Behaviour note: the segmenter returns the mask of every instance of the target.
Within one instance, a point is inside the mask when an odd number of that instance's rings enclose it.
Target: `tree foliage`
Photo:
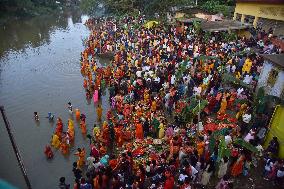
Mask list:
[[[152,15],[155,13],[164,13],[168,11],[171,7],[184,5],[191,4],[193,0],[162,0],[164,1],[158,0],[81,0],[81,8],[89,13],[93,13],[94,10],[98,8],[98,5],[103,4],[105,8],[108,13],[120,14],[133,13],[133,11],[138,10],[143,11],[145,14]]]
[[[55,0],[0,0],[0,11],[2,14],[5,13],[19,15],[19,16],[24,15],[37,15],[41,13],[41,11],[44,11],[51,10],[57,7]],[[61,0],[57,0],[59,1]]]
[[[139,0],[81,0],[81,8],[89,14],[93,14],[101,8],[97,5],[104,4],[104,8],[107,13],[116,14],[116,15],[131,14],[138,10],[142,11],[145,14],[150,17],[154,15],[154,13],[163,14],[169,11],[173,7],[179,7],[187,5],[195,5],[196,0]],[[226,16],[230,15],[231,11],[230,5],[231,6],[235,5],[235,0],[197,0],[198,4],[198,7],[206,11],[214,13],[222,13]]]
[[[100,1],[98,0],[82,0],[80,4],[81,9],[82,9],[90,14],[92,14],[97,8],[100,3]]]
[[[234,2],[233,0],[227,0],[226,2],[222,2],[217,0],[208,0],[201,4],[200,2],[200,7],[204,10],[213,13],[221,13],[225,16],[229,16],[231,13],[231,7]]]

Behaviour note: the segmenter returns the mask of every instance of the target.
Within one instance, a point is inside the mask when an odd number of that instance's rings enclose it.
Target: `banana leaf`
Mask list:
[[[216,141],[215,137],[213,136],[211,136],[209,142],[209,149],[211,155],[213,153]]]
[[[218,147],[218,156],[217,161],[218,163],[221,159],[222,158],[225,156],[229,157],[231,155],[230,151],[227,147],[225,140],[225,139],[224,135],[222,138],[221,136],[221,140]]]
[[[221,135],[223,135],[223,137],[228,130],[228,128],[223,128],[223,129],[213,132],[210,138],[209,143],[209,147],[210,153],[213,153],[216,141],[216,137],[217,138]],[[228,153],[231,153],[226,151],[225,150],[224,154],[228,155]]]
[[[199,103],[197,103],[197,104],[193,110],[192,111],[193,114],[196,115],[198,114],[199,108],[201,113],[201,110],[202,112],[204,108],[208,105],[208,101],[206,100],[201,100],[200,104],[200,108],[199,107]]]
[[[190,98],[190,102],[189,109],[192,110],[198,105],[198,100],[194,97],[192,98]]]
[[[251,144],[247,142],[240,138],[237,138],[234,142],[234,143],[243,147],[246,148],[246,149],[251,151],[252,152],[257,153],[258,151],[256,147],[255,147]]]
[[[218,58],[214,56],[211,56],[201,55],[197,57],[197,60],[202,60],[202,61],[210,59],[214,59],[217,60]]]
[[[244,87],[250,89],[252,89],[252,86],[251,85],[247,85],[247,84],[240,80],[235,77],[233,77],[235,76],[227,73],[224,73],[222,76],[222,82],[225,83],[230,83]]]

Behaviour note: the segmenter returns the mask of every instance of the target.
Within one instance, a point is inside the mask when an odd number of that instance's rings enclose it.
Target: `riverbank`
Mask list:
[[[85,49],[81,54],[81,72],[84,78],[83,84],[88,100],[93,98],[96,107],[101,92],[108,88],[110,96],[109,103],[111,108],[107,111],[106,118],[95,122],[93,132],[93,139],[91,147],[91,156],[86,159],[86,166],[83,165],[86,149],[81,153],[80,148],[77,153],[82,154],[78,160],[77,168],[87,172],[87,178],[81,175],[76,175],[75,185],[91,185],[102,177],[107,178],[101,186],[117,187],[152,188],[208,188],[273,188],[279,188],[274,181],[275,175],[268,178],[262,179],[263,164],[276,150],[272,152],[270,147],[263,153],[262,141],[264,137],[259,134],[266,129],[267,123],[270,118],[268,110],[273,111],[267,104],[265,115],[259,100],[255,97],[255,92],[248,88],[255,88],[263,65],[263,59],[257,53],[250,50],[252,41],[242,39],[236,40],[225,37],[223,32],[213,32],[206,38],[202,32],[190,27],[183,28],[182,33],[175,25],[167,26],[160,24],[149,28],[144,15],[140,15],[136,17],[131,16],[118,19],[89,19],[86,24],[92,30]],[[115,52],[114,57],[110,66],[101,67],[97,65],[96,58],[97,54]],[[115,153],[107,153],[106,147],[114,141]],[[281,160],[272,163],[275,170],[280,170],[283,165]],[[228,82],[227,74],[232,75],[235,81]],[[236,80],[242,80],[247,86],[237,84]],[[236,56],[242,52],[247,52],[245,56]],[[98,117],[102,116],[99,110],[99,104],[97,110]],[[103,25],[99,28],[95,27],[99,22]],[[136,29],[136,25],[144,26]],[[168,118],[174,118],[172,123]],[[131,179],[125,180],[125,175]],[[275,49],[275,53],[280,49]]]

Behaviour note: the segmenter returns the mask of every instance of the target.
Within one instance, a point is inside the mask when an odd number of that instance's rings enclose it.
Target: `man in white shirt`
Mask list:
[[[196,96],[200,96],[202,90],[201,87],[194,87],[194,91]]]
[[[237,97],[239,97],[244,90],[243,88],[238,88],[237,91]]]
[[[281,180],[283,180],[284,176],[284,167],[283,166],[281,167],[277,170],[276,177],[276,183],[277,185],[281,184]]]
[[[97,160],[93,157],[91,156],[86,159],[87,170],[93,170],[91,169],[95,168],[95,163],[93,163]]]
[[[263,152],[264,150],[262,146],[263,145],[258,144],[260,145],[256,146],[256,147],[258,151],[258,154],[261,158],[263,156]]]
[[[232,143],[232,138],[229,134],[225,136],[225,142],[227,146],[229,144]]]
[[[251,114],[249,113],[245,113],[242,117],[244,123],[248,124],[251,120]]]
[[[257,136],[261,141],[264,139],[266,132],[267,129],[264,127],[263,127],[258,131]]]
[[[231,72],[234,73],[235,73],[236,67],[236,65],[233,65],[231,69]]]
[[[198,172],[196,168],[195,170],[195,166],[194,168],[191,164],[190,167],[191,165],[191,171],[192,181],[194,182],[196,178]]]
[[[176,78],[174,74],[171,78],[171,84],[174,85],[175,83]]]
[[[248,133],[244,139],[244,141],[249,142],[251,141],[249,140],[253,140],[255,135],[255,130],[251,129],[249,133]]]
[[[142,76],[142,71],[138,70],[137,72],[136,70],[136,75],[138,78]]]
[[[155,77],[154,81],[158,83],[160,83],[160,79],[157,75],[157,77]]]
[[[248,75],[247,73],[244,78],[243,82],[249,85],[251,83],[253,76]]]

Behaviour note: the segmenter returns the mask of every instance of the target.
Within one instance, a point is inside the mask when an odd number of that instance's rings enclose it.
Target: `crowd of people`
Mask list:
[[[144,16],[140,15],[136,17],[129,16],[119,20],[112,18],[90,19],[85,24],[90,28],[91,33],[86,43],[86,48],[81,54],[81,72],[84,78],[83,85],[86,91],[86,99],[92,99],[97,107],[97,121],[94,125],[92,132],[87,135],[85,122],[86,116],[81,114],[79,110],[75,110],[76,118],[80,123],[82,133],[90,138],[90,151],[78,148],[77,154],[79,160],[73,164],[73,171],[75,178],[74,189],[145,188],[156,189],[160,188],[169,189],[178,188],[182,189],[205,188],[228,189],[233,187],[235,178],[242,175],[246,176],[250,174],[251,170],[264,162],[263,178],[273,180],[274,185],[279,185],[284,175],[284,164],[277,156],[279,149],[279,144],[277,138],[273,139],[265,151],[262,146],[267,129],[269,117],[264,114],[264,107],[260,104],[255,108],[253,95],[262,67],[263,61],[262,57],[252,51],[254,45],[269,53],[281,53],[281,49],[270,43],[269,38],[264,42],[261,35],[257,44],[252,43],[252,39],[240,38],[230,41],[224,41],[222,33],[211,33],[209,39],[204,37],[203,33],[190,26],[182,28],[173,25],[159,24],[152,27],[144,27],[146,21]],[[71,118],[68,122],[68,132],[62,132],[62,122],[59,117],[57,127],[52,139],[52,146],[61,149],[63,154],[68,153],[68,145],[74,138],[74,125]],[[108,89],[110,107],[106,115],[102,115],[101,97]],[[110,64],[104,65],[97,64],[96,56],[109,53],[113,55]],[[64,178],[60,178],[60,188],[68,188]],[[228,82],[232,76],[235,82]],[[91,152],[86,159],[86,151]],[[73,111],[71,103],[68,108]],[[213,180],[216,185],[209,184]]]

